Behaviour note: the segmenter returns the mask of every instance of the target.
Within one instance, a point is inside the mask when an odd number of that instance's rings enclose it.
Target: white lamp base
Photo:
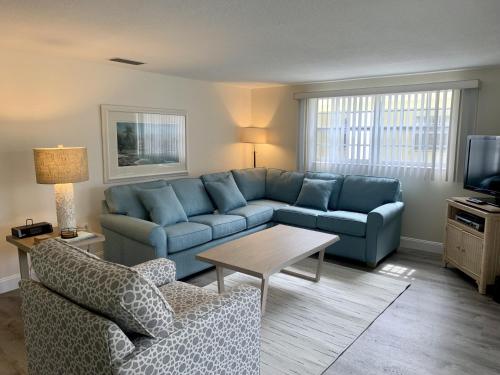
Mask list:
[[[59,230],[66,228],[76,228],[75,208],[74,203],[74,192],[72,183],[67,183],[63,184],[55,184],[54,186],[56,202],[57,219]]]

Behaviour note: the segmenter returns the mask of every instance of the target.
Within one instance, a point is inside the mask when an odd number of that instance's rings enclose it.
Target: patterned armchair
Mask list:
[[[260,326],[260,290],[247,286],[240,286],[222,295],[175,280],[175,263],[166,259],[156,259],[131,268],[104,261],[81,250],[56,240],[48,240],[32,249],[32,265],[41,282],[21,280],[22,308],[30,374],[200,374],[259,374]]]

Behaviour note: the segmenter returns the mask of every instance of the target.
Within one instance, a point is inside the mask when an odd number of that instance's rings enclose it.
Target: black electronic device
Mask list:
[[[459,211],[455,216],[455,220],[470,227],[471,227],[480,232],[484,232],[485,220],[485,219],[475,215],[469,213],[464,211]]]
[[[27,219],[25,225],[11,228],[12,236],[19,238],[23,238],[35,236],[43,234],[52,233],[54,229],[50,223],[46,222],[33,223],[33,219]],[[31,224],[27,223],[31,222]]]
[[[500,136],[478,136],[476,135],[467,137],[467,154],[465,163],[464,188],[470,190],[487,194],[492,196],[492,198],[472,198],[477,201],[468,201],[478,204],[479,201],[500,207]]]

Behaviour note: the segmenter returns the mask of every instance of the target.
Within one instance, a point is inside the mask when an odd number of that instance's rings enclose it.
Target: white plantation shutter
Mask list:
[[[459,113],[462,90],[457,88],[438,89],[424,91],[347,95],[323,97],[310,97],[309,93],[300,99],[300,113],[301,119],[299,153],[299,164],[303,170],[326,171],[347,174],[365,174],[400,177],[406,175],[430,179],[451,180],[455,179],[457,145],[458,134],[465,131],[459,127]]]

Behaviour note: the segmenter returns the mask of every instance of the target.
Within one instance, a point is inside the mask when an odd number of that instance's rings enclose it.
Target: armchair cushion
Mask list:
[[[186,222],[188,218],[171,185],[156,189],[139,189],[138,195],[145,208],[148,210],[151,220],[157,224],[163,226],[174,224],[180,222]]]
[[[323,211],[327,211],[331,194],[338,181],[332,180],[324,180],[304,178],[301,190],[295,204],[296,206],[305,207],[316,209]]]
[[[266,175],[267,171],[266,168],[247,168],[249,169],[232,170],[232,174],[239,189],[247,201],[257,199],[261,199],[265,197],[265,193]]]
[[[212,231],[211,227],[203,224],[191,222],[179,223],[164,228],[167,238],[167,245],[168,253],[174,253],[208,242],[212,240]]]
[[[299,172],[294,172],[277,169],[268,169],[266,179],[266,198],[269,199],[285,202],[291,204],[295,203],[301,189],[304,176],[304,174]]]
[[[216,180],[209,180],[205,182],[205,186],[212,199],[215,203],[220,214],[224,214],[234,209],[245,206],[247,203],[245,199],[239,190],[231,174],[228,174]]]
[[[219,297],[218,293],[193,285],[178,281],[175,281],[162,286],[159,289],[177,315],[184,313],[196,306],[205,304]]]
[[[216,239],[228,236],[232,234],[237,233],[246,229],[246,221],[243,217],[235,215],[210,214],[206,215],[193,216],[189,218],[190,222],[198,223],[210,226],[212,229],[212,239]]]
[[[82,250],[57,240],[47,240],[34,247],[31,252],[32,265],[40,281],[49,288],[79,305],[102,314],[115,322],[126,332],[132,332],[152,337],[164,337],[168,335],[168,330],[174,319],[174,312],[157,287],[150,281],[142,276],[137,270],[102,260]]]
[[[158,287],[168,283],[174,282],[176,278],[176,267],[174,262],[165,258],[158,258],[130,267],[135,270],[136,270],[144,277],[148,279],[152,282]]]
[[[327,231],[335,233],[345,234],[359,237],[363,237],[366,235],[367,215],[362,213],[343,211],[332,211],[327,213],[323,213],[318,216],[317,223],[317,228]]]

